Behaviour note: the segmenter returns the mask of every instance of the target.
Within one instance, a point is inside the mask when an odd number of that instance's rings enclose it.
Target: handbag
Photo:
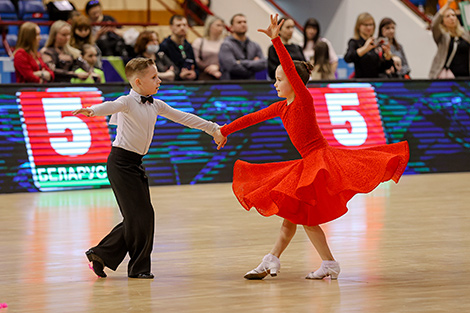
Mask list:
[[[452,61],[456,53],[457,48],[458,44],[458,39],[456,40],[454,40],[453,47],[453,49],[449,57],[449,58],[444,67],[440,72],[437,78],[440,79],[454,79],[455,77],[453,73],[449,68]]]

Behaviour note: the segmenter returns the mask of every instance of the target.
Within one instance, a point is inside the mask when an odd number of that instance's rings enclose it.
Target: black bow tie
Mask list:
[[[144,97],[146,96],[141,96],[141,101],[144,105],[147,102],[149,102],[149,104],[152,104],[154,100],[152,96]]]

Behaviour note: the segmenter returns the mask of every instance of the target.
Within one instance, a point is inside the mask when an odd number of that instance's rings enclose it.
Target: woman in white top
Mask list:
[[[304,39],[303,50],[305,59],[313,64],[314,53],[315,44],[319,41],[325,42],[328,46],[329,60],[331,67],[332,73],[335,73],[338,65],[338,57],[331,44],[327,39],[320,36],[320,25],[318,21],[314,18],[309,18],[304,25]]]
[[[199,80],[211,80],[220,79],[221,75],[219,64],[219,54],[220,48],[225,36],[225,25],[222,19],[214,16],[210,16],[206,19],[204,31],[204,36],[199,38],[195,39],[192,45],[196,60],[196,63],[200,71]]]

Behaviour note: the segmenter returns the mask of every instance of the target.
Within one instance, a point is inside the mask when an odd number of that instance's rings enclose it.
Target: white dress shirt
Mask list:
[[[153,137],[156,120],[158,115],[162,116],[175,122],[191,128],[199,129],[211,135],[215,133],[219,127],[216,123],[205,120],[193,114],[180,111],[173,108],[161,100],[155,99],[153,104],[141,102],[141,95],[131,89],[129,95],[122,96],[113,101],[107,101],[90,107],[94,112],[92,116],[104,116],[111,115],[110,124],[117,125],[117,133],[114,141],[111,145],[118,147],[143,155],[147,153]]]

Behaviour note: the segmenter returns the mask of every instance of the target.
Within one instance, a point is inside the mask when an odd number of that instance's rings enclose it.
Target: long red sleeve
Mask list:
[[[293,61],[290,55],[286,49],[279,36],[272,40],[273,46],[274,46],[280,60],[281,65],[283,70],[287,77],[294,90],[296,97],[300,97],[304,102],[304,99],[309,99],[311,102],[311,97],[310,93],[301,79],[297,72]]]
[[[295,66],[290,56],[285,47],[282,43],[280,38],[278,37],[272,40],[272,41],[280,60],[283,69],[289,81],[293,88],[296,95],[296,99],[299,98],[302,103],[306,103],[302,106],[301,110],[314,111],[312,98],[308,90],[297,73]],[[281,101],[273,104],[267,108],[244,116],[221,128],[222,135],[226,137],[230,134],[239,130],[261,122],[279,116],[282,110],[281,105],[285,105],[285,101]]]
[[[222,135],[226,137],[231,134],[237,131],[248,127],[264,121],[275,117],[279,116],[279,110],[278,105],[284,102],[277,102],[272,104],[268,107],[264,109],[248,114],[237,119],[231,123],[222,127],[221,130]]]

